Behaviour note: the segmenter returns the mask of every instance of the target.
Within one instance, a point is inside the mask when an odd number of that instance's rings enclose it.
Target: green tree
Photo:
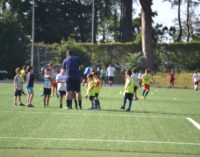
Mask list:
[[[142,52],[144,57],[145,63],[146,68],[154,69],[154,59],[153,50],[152,31],[152,11],[151,6],[152,4],[152,0],[140,0],[140,3],[142,7],[141,11],[142,29]]]
[[[0,44],[1,42],[0,51],[0,65],[1,69],[7,70],[9,73],[9,77],[13,77],[14,73],[14,69],[17,67],[19,67],[23,66],[26,62],[28,56],[27,47],[27,46],[29,42],[23,31],[22,27],[18,22],[18,21],[15,16],[13,16],[11,12],[8,11],[0,14]]]
[[[122,0],[121,3],[121,15],[122,13],[121,22],[121,40],[119,41],[123,42],[127,42],[132,40],[133,39],[132,32],[132,8],[133,0]]]

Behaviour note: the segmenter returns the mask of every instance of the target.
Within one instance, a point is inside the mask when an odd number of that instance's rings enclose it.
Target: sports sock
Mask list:
[[[91,100],[91,108],[94,108],[94,102],[95,101]]]
[[[94,108],[98,108],[98,100],[96,98],[94,101]]]
[[[143,90],[143,92],[142,96],[146,95],[145,94],[145,90]]]
[[[75,108],[78,109],[78,106],[76,98],[75,100],[74,98]]]
[[[129,100],[129,105],[128,109],[131,110],[132,102],[132,100]]]
[[[79,109],[82,109],[82,100],[80,100],[78,101],[79,107]]]
[[[100,110],[101,106],[100,108],[100,102],[98,98],[97,101],[97,105]]]
[[[67,100],[67,107],[70,109],[72,109],[72,100]]]
[[[127,99],[125,97],[123,103],[122,107],[125,108]]]
[[[148,95],[149,91],[147,91],[145,95],[145,97]]]

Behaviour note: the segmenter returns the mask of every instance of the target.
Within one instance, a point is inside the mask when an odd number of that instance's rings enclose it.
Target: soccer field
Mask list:
[[[122,92],[123,86],[109,87],[104,87],[101,91],[100,98],[102,110],[95,111],[87,110],[90,106],[89,100],[83,99],[83,110],[73,110],[59,109],[59,99],[53,96],[50,101],[50,108],[43,108],[43,97],[37,96],[42,93],[42,85],[36,85],[35,90],[35,97],[33,102],[34,108],[18,107],[13,107],[13,86],[10,84],[0,84],[0,156],[61,156],[87,157],[90,156],[134,156],[147,157],[160,156],[164,157],[195,156],[200,156],[200,128],[197,127],[200,122],[200,93],[192,90],[174,89],[173,90],[156,88],[152,88],[146,100],[135,101],[132,107],[132,112],[126,112],[120,109],[123,97]],[[82,90],[83,96],[86,92],[83,86]],[[139,90],[138,95],[141,96],[141,90]],[[23,103],[27,97],[23,96]]]

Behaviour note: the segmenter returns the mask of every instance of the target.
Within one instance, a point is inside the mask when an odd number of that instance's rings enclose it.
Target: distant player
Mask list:
[[[51,86],[52,82],[51,73],[51,69],[50,68],[46,68],[44,71],[44,88],[43,92],[44,98],[43,97],[44,107],[45,107],[49,106],[49,102],[51,94]]]
[[[106,70],[104,65],[100,71],[100,78],[102,81],[102,85],[104,86],[105,85],[106,75]]]
[[[115,71],[116,71],[114,67],[110,64],[108,68],[107,69],[107,74],[109,82],[109,85],[112,86],[113,84],[114,79],[115,75]]]
[[[65,97],[66,93],[66,78],[65,71],[62,67],[60,70],[60,72],[58,75],[57,73],[56,80],[58,87],[58,93],[60,100],[60,106],[58,107],[63,108],[63,98]]]
[[[145,73],[142,77],[143,89],[142,99],[146,99],[147,96],[150,90],[150,83],[152,79],[152,75],[151,77],[150,72],[147,68],[145,71]]]
[[[16,76],[15,76],[13,81],[15,94],[14,95],[14,105],[17,106],[17,97],[20,104],[18,105],[22,106],[26,106],[22,103],[21,99],[23,87],[22,86],[22,80],[20,76],[20,71],[22,70],[18,67],[17,69],[16,67],[15,73],[16,71]]]
[[[57,84],[56,79],[57,73],[55,69],[54,68],[53,64],[49,64],[49,68],[51,69],[51,74],[52,82],[51,86],[52,92],[52,96],[55,96],[55,93],[57,96]]]
[[[94,74],[89,74],[87,78],[88,85],[86,99],[88,96],[91,103],[91,107],[88,109],[95,109],[96,108],[94,100],[95,96],[94,84],[93,75]]]
[[[143,76],[141,69],[138,74],[138,79],[139,87],[143,86],[142,85],[142,74]]]
[[[124,94],[124,98],[123,103],[121,107],[121,109],[125,109],[126,105],[126,101],[129,100],[129,106],[127,110],[125,111],[131,111],[132,102],[133,98],[134,88],[134,80],[131,76],[132,73],[131,70],[127,70],[125,73],[125,81]]]
[[[137,94],[138,84],[138,79],[137,70],[135,69],[132,70],[132,75],[131,76],[134,80],[134,95],[133,96],[134,100],[138,100]]]
[[[168,78],[168,88],[174,88],[174,84],[175,78],[174,71],[172,69],[169,73]]]
[[[35,107],[32,105],[32,101],[34,96],[34,89],[33,91],[34,83],[34,79],[33,68],[32,66],[28,66],[27,68],[26,81],[26,86],[28,95],[27,96],[27,107]]]
[[[199,78],[200,78],[198,72],[198,70],[195,70],[193,75],[194,89],[195,90],[197,91],[198,90]]]
[[[94,100],[94,105],[96,109],[100,109],[101,108],[100,104],[99,97],[100,90],[102,86],[102,81],[100,79],[98,74],[96,73],[93,74],[94,87],[94,91],[95,95]]]

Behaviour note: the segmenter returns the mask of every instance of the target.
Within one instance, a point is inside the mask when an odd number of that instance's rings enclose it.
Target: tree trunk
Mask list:
[[[122,3],[122,18],[121,33],[121,42],[127,42],[132,40],[132,0],[123,0]]]
[[[178,18],[179,28],[179,32],[178,36],[176,40],[178,42],[180,42],[182,37],[182,28],[181,15],[181,0],[178,0]]]
[[[187,0],[187,22],[186,20],[187,24],[187,42],[189,42],[190,38],[190,0]]]
[[[140,3],[142,7],[141,11],[142,27],[142,50],[145,61],[145,68],[148,68],[152,70],[154,69],[154,58],[153,51],[152,34],[152,9],[151,11],[152,0],[140,0]]]

